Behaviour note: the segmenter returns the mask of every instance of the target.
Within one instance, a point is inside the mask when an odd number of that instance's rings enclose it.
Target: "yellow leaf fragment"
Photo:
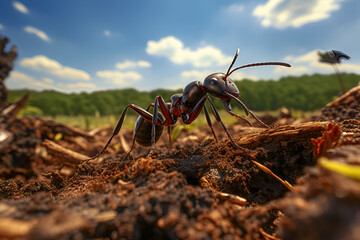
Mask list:
[[[358,180],[360,180],[360,166],[358,165],[352,165],[338,162],[329,160],[325,157],[321,157],[319,160],[320,165],[325,168],[332,171],[336,172],[351,178]]]

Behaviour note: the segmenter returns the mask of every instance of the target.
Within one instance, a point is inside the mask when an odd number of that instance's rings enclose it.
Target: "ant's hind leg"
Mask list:
[[[165,126],[169,124],[173,124],[173,120],[170,112],[168,108],[167,109],[167,105],[163,99],[159,94],[155,99],[154,106],[154,110],[152,118],[151,138],[151,144],[149,152],[147,156],[152,156],[154,152],[154,150],[156,139],[156,135],[155,137],[156,131],[155,127],[156,125]],[[165,119],[164,121],[160,118],[158,117],[159,111],[159,107]]]
[[[116,126],[113,131],[112,135],[108,140],[106,144],[100,152],[94,156],[89,159],[84,160],[86,161],[91,160],[96,158],[100,156],[106,149],[111,142],[114,136],[116,136],[119,132],[122,126],[125,116],[127,109],[129,108],[133,110],[145,119],[146,119],[151,122],[153,115],[146,110],[140,107],[133,104],[130,104],[124,109]]]
[[[127,159],[130,155],[135,146],[135,144],[138,133],[142,126],[145,120],[144,118],[138,118],[138,119],[135,125],[134,130],[132,142],[130,150],[125,154],[123,160]],[[154,106],[152,105],[154,104],[150,104],[144,109],[147,111],[149,111],[150,107]]]

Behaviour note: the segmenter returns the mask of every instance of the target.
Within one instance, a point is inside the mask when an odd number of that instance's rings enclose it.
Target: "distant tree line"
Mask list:
[[[277,81],[271,80],[265,80],[255,81],[249,80],[235,81],[240,91],[240,99],[251,109],[257,111],[276,110],[282,107],[299,110],[316,110],[321,108],[338,96],[340,90],[336,75],[327,75],[315,74],[309,75],[284,77]],[[173,94],[182,92],[182,88],[175,91],[162,89],[150,91],[140,91],[133,89],[122,89],[118,90],[97,91],[92,93],[77,93],[67,94],[54,91],[10,90],[10,101],[12,102],[24,95],[25,93],[30,92],[30,97],[27,104],[27,109],[32,109],[38,115],[54,116],[61,115],[68,115],[72,116],[81,115],[92,115],[96,114],[105,115],[109,115],[120,114],[127,105],[132,103],[145,108],[150,103],[154,102],[156,95],[161,95],[167,102]],[[348,90],[358,84],[360,80],[360,75],[352,74],[342,74],[345,89]],[[217,109],[222,109],[221,103],[213,98]],[[233,102],[232,106],[239,109],[240,107],[237,103]]]

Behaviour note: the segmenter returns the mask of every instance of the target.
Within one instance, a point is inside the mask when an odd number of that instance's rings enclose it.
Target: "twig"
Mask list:
[[[277,180],[287,188],[288,190],[293,191],[293,188],[291,184],[286,181],[283,180],[275,174],[268,168],[265,166],[254,160],[251,160],[259,169],[275,178]]]

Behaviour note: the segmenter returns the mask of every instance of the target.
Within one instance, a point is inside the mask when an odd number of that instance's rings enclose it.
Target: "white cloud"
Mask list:
[[[339,67],[340,71],[346,72],[350,72],[360,74],[360,64],[356,64],[342,63]]]
[[[323,20],[329,18],[331,12],[340,9],[340,2],[343,0],[268,0],[266,4],[259,5],[253,10],[253,15],[261,19],[261,23],[264,27],[268,27],[272,26],[281,29],[289,27],[300,27],[306,24]]]
[[[143,60],[141,60],[137,62],[138,66],[141,67],[151,67],[151,63],[148,62]]]
[[[234,14],[236,14],[244,11],[244,6],[240,4],[233,4],[229,6],[226,9],[227,13]]]
[[[46,33],[38,29],[31,26],[26,26],[24,29],[25,32],[32,34],[34,34],[41,39],[48,42],[50,41],[50,39]]]
[[[13,7],[18,11],[22,13],[27,14],[29,13],[29,11],[27,7],[21,3],[16,1],[13,2]]]
[[[290,63],[293,66],[290,68],[285,68],[279,66],[275,68],[274,73],[281,74],[297,75],[302,74],[311,74],[316,72],[319,73],[334,73],[330,64],[328,64],[319,62],[319,58],[318,51],[320,50],[314,50],[300,56],[288,56],[284,58],[286,62]],[[355,73],[360,74],[360,64],[353,64],[343,61],[338,67],[341,72]]]
[[[50,84],[55,82],[54,81],[54,80],[50,78],[45,77],[44,79],[43,77],[43,82]]]
[[[209,75],[209,71],[202,71],[193,70],[189,71],[183,71],[181,74],[182,77],[189,80],[196,81],[202,81]]]
[[[206,67],[223,65],[231,63],[232,57],[224,55],[220,50],[212,46],[206,46],[198,48],[195,50],[191,50],[190,48],[184,47],[184,44],[180,40],[173,36],[168,36],[163,38],[158,41],[148,41],[147,43],[146,52],[151,55],[167,57],[171,62],[178,64],[189,64],[195,67]]]
[[[201,81],[205,80],[206,77],[215,72],[210,70],[202,71],[193,70],[189,71],[183,71],[180,76],[188,82],[195,81]],[[240,71],[238,71],[230,75],[231,79],[236,80],[248,79],[257,80],[258,78],[257,76],[251,75],[246,74]]]
[[[130,71],[126,72],[122,72],[116,71],[107,70],[105,71],[100,71],[96,72],[96,74],[97,76],[102,78],[109,79],[115,84],[120,85],[125,85],[131,83],[135,81],[138,81],[142,79],[142,75],[136,72]]]
[[[95,89],[96,87],[96,85],[92,83],[88,83],[80,82],[78,83],[74,83],[68,84],[65,86],[69,89],[79,90],[80,89]]]
[[[0,24],[0,30],[1,30],[5,29],[4,25]]]
[[[146,61],[142,60],[136,62],[128,60],[127,60],[123,62],[121,62],[116,64],[115,67],[119,69],[123,69],[139,67],[151,67],[151,63],[150,63]]]
[[[26,74],[16,71],[12,71],[9,76],[7,80],[9,87],[13,89],[25,89],[23,88],[32,89],[36,89],[40,90],[47,89],[53,89],[57,91],[66,92],[73,91],[77,92],[95,89],[98,87],[95,84],[91,83],[86,83],[82,82],[67,84],[66,85],[60,82],[55,85],[55,80],[48,78],[43,78],[42,81],[35,80],[34,78]]]
[[[46,82],[42,81],[38,81],[36,80],[32,77],[20,72],[14,71],[12,71],[9,76],[8,80],[7,80],[10,86],[16,86],[16,88],[32,88],[49,89],[47,88],[54,89],[58,89],[52,85]]]
[[[274,73],[276,74],[280,74],[297,75],[306,74],[310,72],[309,68],[305,66],[301,66],[293,65],[292,66],[291,68],[286,68],[279,66],[278,66],[274,69]]]
[[[297,57],[290,56],[286,58],[291,59],[292,57],[292,61],[296,63],[304,63],[309,62],[316,65],[323,65],[318,62],[319,59],[318,50],[314,50],[307,53]]]
[[[110,37],[111,36],[111,32],[109,30],[105,30],[104,33],[105,36]]]
[[[31,58],[25,58],[20,62],[20,66],[25,67],[36,71],[48,73],[64,79],[75,80],[89,80],[90,76],[87,72],[73,68],[61,65],[60,63],[54,60],[50,59],[45,56],[41,55],[38,55]]]
[[[253,80],[255,81],[260,79],[255,75],[246,74],[246,73],[239,71],[237,71],[230,75],[231,79],[235,80],[239,80],[248,79]]]
[[[177,85],[166,86],[165,89],[173,90],[177,90],[182,89],[186,86],[182,85],[179,84]]]

